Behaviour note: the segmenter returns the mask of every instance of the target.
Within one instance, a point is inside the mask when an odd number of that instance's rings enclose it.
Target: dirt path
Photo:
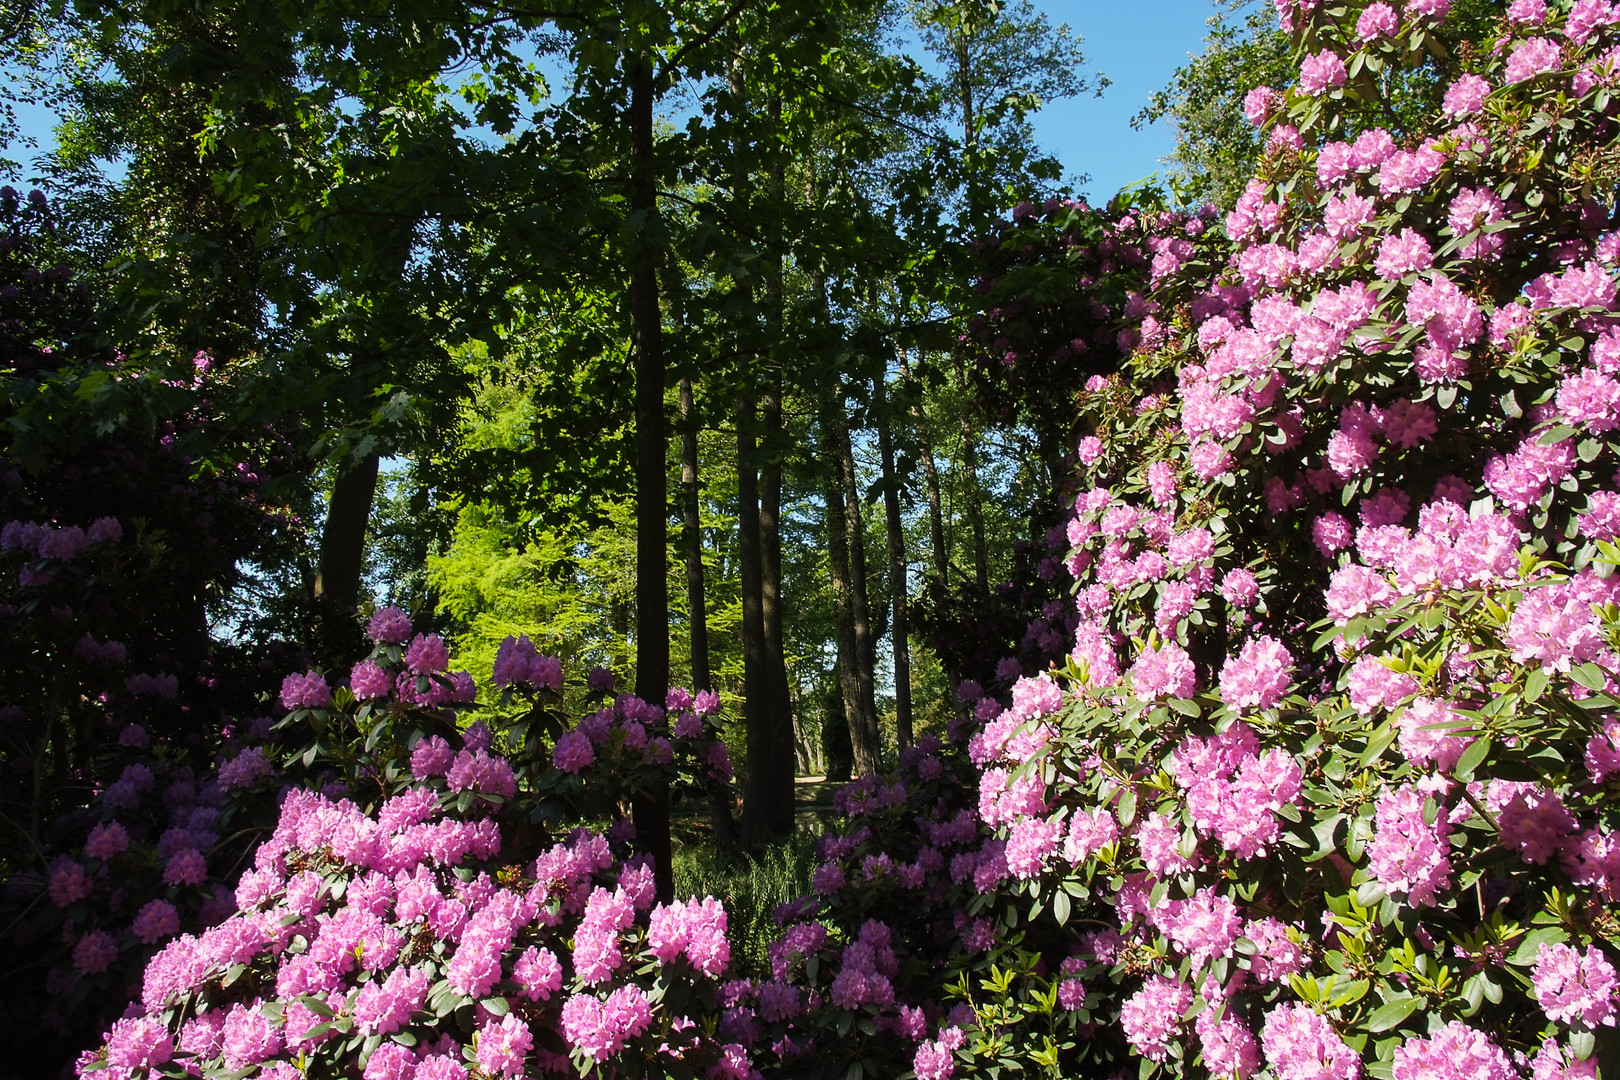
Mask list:
[[[818,830],[830,824],[836,816],[833,806],[834,796],[846,785],[846,781],[829,781],[823,776],[801,776],[795,778],[795,821],[799,829]]]

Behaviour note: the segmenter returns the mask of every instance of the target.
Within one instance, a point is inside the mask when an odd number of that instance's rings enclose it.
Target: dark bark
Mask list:
[[[772,768],[780,793],[773,806],[772,823],[779,835],[790,835],[795,826],[794,782],[796,773],[794,708],[788,680],[783,626],[782,555],[780,524],[783,462],[787,449],[782,415],[783,375],[780,354],[773,354],[769,362],[767,386],[761,399],[766,453],[761,476],[762,601],[767,669],[776,737]],[[783,250],[778,242],[766,262],[764,278],[766,328],[770,345],[777,350],[784,344]],[[780,152],[773,154],[766,182],[767,197],[780,206],[785,196],[785,165]],[[772,93],[767,106],[774,127],[781,127],[782,97]]]
[[[651,57],[644,50],[631,62],[629,124],[632,143],[630,211],[642,216],[642,226],[631,243],[629,295],[635,372],[637,557],[636,574],[636,695],[661,704],[669,683],[669,626],[667,589],[668,509],[664,399],[665,363],[657,273],[658,221],[653,155],[653,81]],[[633,797],[632,808],[639,846],[652,856],[658,897],[666,903],[673,898],[668,789],[664,786]]]
[[[683,544],[689,610],[691,671],[694,690],[712,689],[707,624],[705,573],[703,562],[698,473],[698,422],[695,413],[693,389],[690,378],[682,378],[678,384],[682,455],[681,490],[684,535]]]
[[[774,386],[763,395],[762,408],[767,446],[771,448],[760,475],[761,600],[764,641],[764,683],[772,735],[772,755],[769,765],[773,795],[770,817],[772,830],[778,835],[787,835],[794,829],[794,783],[796,774],[793,729],[793,711],[787,676],[783,625],[782,556],[779,522],[782,484],[782,417],[778,390]]]
[[[354,611],[358,601],[366,535],[379,475],[380,454],[374,452],[340,473],[334,482],[323,527],[318,567],[314,584],[314,593],[328,604],[331,610],[347,615]]]
[[[914,401],[910,410],[918,441],[920,463],[923,467],[926,496],[929,508],[930,552],[937,589],[943,590],[947,583],[949,562],[949,555],[945,540],[940,482],[926,419],[920,405]],[[903,377],[910,380],[911,374],[903,351],[900,355],[900,364]]]
[[[858,496],[852,492],[844,460],[849,451],[843,399],[837,396],[823,408],[822,425],[829,562],[837,605],[837,625],[839,645],[839,679],[844,699],[856,775],[870,775],[881,771],[881,750],[874,707],[868,707],[872,692],[871,668],[865,661],[870,645],[870,629],[864,605],[864,566],[857,568],[850,514],[852,506],[858,511]]]
[[[982,494],[977,477],[977,461],[976,438],[969,415],[964,408],[960,418],[961,450],[965,503],[972,533],[975,580],[979,596],[987,598],[989,594],[987,549],[982,509]],[[959,398],[965,401],[967,394],[964,375],[958,361],[954,371]]]
[[[913,743],[913,716],[911,694],[907,608],[908,594],[908,575],[901,516],[898,479],[895,468],[894,453],[886,404],[885,377],[880,375],[874,379],[874,403],[883,482],[892,605],[891,637],[895,688],[897,743],[902,750]]]
[[[737,414],[738,538],[742,618],[740,626],[744,663],[744,715],[747,738],[747,769],[742,822],[743,843],[753,849],[767,843],[774,834],[770,784],[774,726],[771,722],[770,695],[768,690],[762,594],[762,571],[759,497],[756,464],[756,411],[752,398],[746,393],[739,398]]]
[[[708,644],[705,569],[703,564],[698,471],[698,424],[691,380],[683,377],[679,382],[679,406],[681,422],[683,543],[687,582],[692,686],[694,691],[713,688]],[[705,783],[713,840],[718,852],[727,853],[737,850],[738,841],[730,783],[709,776]]]
[[[851,607],[863,728],[862,737],[868,739],[875,759],[880,754],[881,738],[875,699],[875,637],[872,630],[865,551],[865,528],[859,479],[854,460],[847,424],[842,427],[841,463],[844,475],[844,491],[847,503],[846,517],[849,534],[849,554],[851,589]]]
[[[850,600],[850,580],[847,525],[842,480],[842,470],[830,431],[831,425],[824,412],[822,426],[824,497],[826,517],[828,564],[835,602],[836,669],[839,687],[838,713],[843,721],[841,732],[836,723],[824,721],[824,738],[833,738],[838,742],[849,740],[852,760],[858,773],[865,771],[859,767],[864,759],[854,750],[855,730],[859,723],[859,683],[856,671],[854,634]],[[837,749],[829,752],[829,762],[838,763]]]

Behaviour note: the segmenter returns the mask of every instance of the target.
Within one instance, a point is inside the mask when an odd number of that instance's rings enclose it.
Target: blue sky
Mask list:
[[[1050,104],[1034,119],[1039,142],[1059,157],[1070,174],[1090,174],[1091,182],[1082,187],[1098,202],[1124,187],[1160,169],[1160,159],[1173,148],[1173,130],[1165,123],[1134,132],[1128,123],[1153,93],[1167,84],[1176,68],[1201,50],[1207,18],[1217,10],[1211,0],[1034,0],[1035,6],[1048,14],[1053,23],[1065,23],[1085,40],[1084,50],[1092,70],[1104,73],[1113,81],[1101,99],[1089,97]]]

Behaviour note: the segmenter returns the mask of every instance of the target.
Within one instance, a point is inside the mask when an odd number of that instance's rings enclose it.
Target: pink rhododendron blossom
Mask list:
[[[1269,709],[1282,699],[1292,681],[1293,658],[1280,641],[1268,635],[1248,640],[1238,654],[1228,657],[1220,676],[1221,701],[1235,708]]]
[[[1432,252],[1429,242],[1421,235],[1408,227],[1395,234],[1387,235],[1380,244],[1374,266],[1381,278],[1392,281],[1398,280],[1408,274],[1429,269],[1432,265]]]
[[[1423,146],[1413,151],[1400,151],[1394,154],[1381,165],[1374,181],[1382,194],[1387,197],[1417,191],[1429,184],[1438,176],[1445,162],[1445,155],[1431,146]]]
[[[1542,26],[1547,19],[1548,11],[1545,0],[1513,0],[1508,9],[1507,18],[1510,23],[1517,25],[1525,25]]]
[[[363,701],[387,697],[393,689],[394,677],[370,658],[359,662],[352,670],[350,678],[350,687],[356,698]]]
[[[1063,858],[1072,865],[1078,865],[1110,845],[1118,842],[1120,834],[1117,823],[1110,812],[1104,808],[1096,808],[1089,810],[1077,811],[1070,820],[1068,832],[1063,846]]]
[[[1568,672],[1573,665],[1593,660],[1605,646],[1605,640],[1590,603],[1566,587],[1553,585],[1528,591],[1514,610],[1504,639],[1514,660],[1523,663],[1537,660],[1544,669]]]
[[[1425,820],[1424,795],[1413,786],[1387,787],[1379,796],[1375,818],[1375,836],[1367,846],[1369,872],[1387,892],[1418,907],[1433,905],[1442,890],[1449,885],[1452,869],[1447,841],[1449,830],[1443,814],[1430,823]]]
[[[1143,987],[1126,1000],[1120,1010],[1120,1024],[1134,1051],[1150,1061],[1163,1061],[1169,1053],[1170,1043],[1182,1026],[1182,1016],[1192,1005],[1192,990],[1183,983],[1156,975],[1149,978]]]
[[[475,1045],[479,1067],[490,1077],[521,1077],[524,1073],[524,1062],[533,1044],[533,1036],[526,1023],[516,1015],[510,1013],[498,1020],[492,1019],[477,1031]]]
[[[449,662],[449,648],[438,634],[417,634],[405,650],[404,660],[408,668],[414,673],[420,675],[429,675],[447,670]]]
[[[1454,1077],[1458,1080],[1513,1080],[1518,1074],[1509,1061],[1506,1054],[1483,1033],[1454,1019],[1425,1038],[1408,1039],[1395,1049],[1391,1066],[1395,1080],[1426,1080],[1439,1076]]]
[[[368,621],[367,630],[368,635],[375,643],[387,645],[403,645],[410,640],[412,626],[408,615],[400,608],[393,606],[387,606],[378,610]]]
[[[1399,16],[1393,7],[1381,0],[1377,0],[1363,10],[1356,23],[1356,34],[1359,41],[1369,43],[1384,37],[1394,36],[1399,24]]]
[[[1559,45],[1549,38],[1532,37],[1515,47],[1509,58],[1504,73],[1507,83],[1519,83],[1540,74],[1556,71],[1563,65]]]
[[[1443,99],[1442,109],[1449,115],[1460,117],[1470,115],[1480,110],[1491,89],[1489,83],[1479,76],[1472,74],[1465,74],[1453,81],[1447,89]]]
[[[1256,946],[1256,951],[1250,959],[1250,970],[1254,977],[1264,983],[1285,982],[1289,975],[1302,971],[1308,963],[1308,955],[1289,933],[1287,925],[1273,918],[1265,918],[1248,924],[1242,934]]]
[[[1536,999],[1550,1020],[1562,1023],[1581,1023],[1588,1027],[1615,1026],[1617,1009],[1620,1005],[1620,976],[1600,950],[1589,946],[1584,954],[1566,944],[1542,943],[1532,973]]]
[[[1266,1015],[1262,1030],[1261,1045],[1264,1056],[1279,1080],[1356,1080],[1361,1074],[1361,1059],[1340,1037],[1326,1017],[1315,1012],[1306,1003],[1294,1002],[1275,1007]]]
[[[1312,96],[1320,95],[1333,88],[1343,86],[1347,78],[1347,70],[1343,59],[1330,49],[1325,49],[1306,58],[1301,65],[1298,88],[1301,93]]]
[[[1251,124],[1257,127],[1264,123],[1284,100],[1282,93],[1270,87],[1260,86],[1247,92],[1244,102],[1245,116]]]
[[[442,776],[448,771],[456,756],[446,740],[438,736],[430,736],[418,742],[411,755],[412,775],[419,780],[424,780],[434,776]]]
[[[1612,777],[1620,774],[1620,719],[1611,718],[1604,720],[1600,731],[1590,737],[1585,750],[1584,761],[1593,783],[1601,783]]]
[[[1558,1044],[1556,1040],[1549,1038],[1544,1040],[1531,1063],[1530,1080],[1597,1080],[1597,1059],[1595,1055],[1584,1060],[1577,1059],[1567,1048]]]
[[[282,705],[289,710],[327,707],[332,704],[331,692],[323,676],[313,670],[301,675],[295,674],[287,676],[282,683],[280,698]]]
[[[1141,701],[1152,701],[1164,697],[1187,698],[1196,690],[1196,671],[1188,653],[1173,641],[1166,641],[1156,648],[1144,649],[1129,671],[1133,693]]]

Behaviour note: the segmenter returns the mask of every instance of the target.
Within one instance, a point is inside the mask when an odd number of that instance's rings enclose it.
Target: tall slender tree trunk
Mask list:
[[[899,493],[886,397],[886,375],[880,373],[874,380],[874,404],[883,481],[892,604],[891,638],[895,687],[897,744],[902,750],[913,743],[913,727],[907,611],[908,591],[908,574],[902,525]]]
[[[636,386],[636,432],[637,444],[636,693],[646,701],[661,702],[668,688],[670,655],[667,583],[668,536],[667,450],[664,405],[665,362],[657,271],[660,242],[653,155],[653,74],[650,54],[643,48],[631,62],[629,123],[632,143],[630,212],[641,215],[642,225],[631,244],[629,293]],[[632,807],[639,846],[653,857],[657,896],[666,903],[673,898],[668,787],[634,797]]]
[[[847,424],[841,428],[841,461],[847,506],[846,517],[849,534],[849,553],[851,585],[851,608],[856,647],[857,668],[863,721],[876,745],[882,745],[875,701],[875,641],[872,635],[865,549],[865,532],[860,485]]]
[[[945,539],[940,480],[926,417],[919,403],[914,401],[910,410],[918,441],[920,461],[923,467],[926,497],[928,501],[931,556],[937,589],[943,590],[948,582],[949,554]],[[903,379],[910,380],[911,372],[904,352],[900,353],[900,364]]]
[[[842,402],[834,401],[824,407],[821,426],[829,572],[835,596],[835,623],[837,639],[837,671],[856,775],[868,775],[879,771],[880,757],[875,741],[866,736],[861,697],[852,603],[852,578],[849,559],[848,528],[842,466],[835,416],[842,411]]]
[[[380,453],[373,452],[339,473],[333,485],[322,534],[318,566],[314,586],[314,594],[325,599],[335,611],[350,615],[357,605],[363,565],[365,540],[379,475]]]
[[[982,494],[977,476],[977,457],[976,438],[969,415],[964,408],[960,418],[961,452],[965,502],[972,533],[975,580],[979,597],[989,597],[987,549],[982,509]],[[959,399],[965,402],[968,394],[965,375],[958,358],[952,365]]]
[[[681,483],[684,551],[687,582],[692,683],[694,691],[713,688],[708,644],[705,569],[703,563],[703,539],[700,514],[698,437],[699,427],[691,379],[681,378],[678,388],[681,431],[682,475]],[[717,850],[723,853],[735,852],[738,842],[730,784],[709,775],[705,782],[713,839]]]
[[[707,624],[707,617],[698,474],[698,423],[691,380],[683,377],[678,383],[678,404],[681,423],[681,485],[683,544],[689,610],[691,671],[694,690],[712,689]]]
[[[822,410],[822,434],[827,483],[826,491],[829,561],[837,604],[839,649],[839,675],[848,719],[856,774],[871,775],[881,771],[881,746],[872,695],[870,624],[865,606],[864,555],[853,541],[858,529],[859,495],[853,491],[852,472],[845,464],[850,454],[843,397],[836,394]],[[855,511],[857,520],[851,521],[851,510]]]
[[[755,428],[757,420],[753,399],[746,392],[739,397],[737,413],[738,538],[742,618],[740,627],[744,658],[744,704],[747,739],[747,770],[742,823],[743,843],[756,849],[770,840],[773,835],[770,785],[774,747],[774,726],[771,715],[762,598],[762,553]]]
[[[794,783],[796,772],[793,704],[788,682],[783,625],[782,554],[780,531],[783,461],[785,452],[782,409],[783,373],[779,351],[784,343],[783,257],[779,246],[766,257],[765,285],[767,342],[771,350],[764,391],[761,399],[765,453],[760,483],[761,594],[768,699],[773,732],[771,774],[770,826],[777,835],[789,835],[795,827]],[[785,190],[784,166],[779,154],[775,154],[767,175],[768,196],[779,205]],[[781,96],[772,93],[767,107],[774,125],[780,126],[782,109]]]
[[[977,124],[974,96],[973,75],[968,26],[964,23],[958,26],[955,46],[957,65],[956,77],[964,140],[963,144],[967,167],[966,188],[967,211],[970,227],[976,226],[983,212],[983,186],[981,181]]]
[[[794,828],[794,798],[795,766],[792,705],[787,678],[784,632],[780,522],[782,482],[782,414],[780,402],[780,369],[774,369],[762,401],[765,442],[768,452],[760,477],[760,513],[761,599],[764,654],[764,677],[761,690],[765,693],[772,736],[771,740],[769,821],[772,832],[779,836],[790,834]]]

